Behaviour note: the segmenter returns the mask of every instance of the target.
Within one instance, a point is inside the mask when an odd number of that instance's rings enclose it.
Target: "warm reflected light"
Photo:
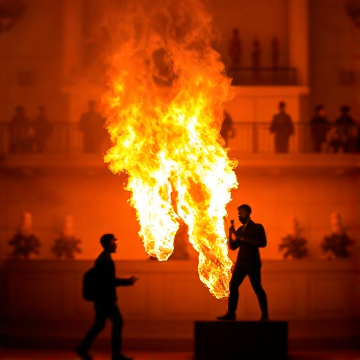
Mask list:
[[[223,104],[232,96],[230,82],[224,73],[224,65],[219,59],[219,54],[211,48],[211,18],[199,0],[167,1],[131,1],[126,14],[122,15],[117,31],[118,43],[111,60],[109,92],[103,97],[107,126],[113,145],[106,155],[105,160],[113,173],[125,172],[129,175],[126,189],[131,192],[131,205],[135,208],[140,226],[140,235],[147,253],[161,260],[167,260],[173,251],[174,237],[179,228],[179,223],[183,221],[188,225],[190,242],[199,254],[198,272],[201,280],[217,298],[227,296],[232,263],[228,256],[227,240],[224,226],[225,208],[231,199],[231,190],[238,186],[234,170],[236,163],[228,158],[226,149],[222,147],[219,132],[223,116]]]

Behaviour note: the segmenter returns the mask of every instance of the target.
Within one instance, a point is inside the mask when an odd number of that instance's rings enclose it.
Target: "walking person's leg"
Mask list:
[[[260,268],[252,270],[253,271],[249,272],[249,276],[250,282],[257,296],[259,303],[261,311],[261,320],[268,320],[268,306],[267,297],[261,283],[261,270]]]
[[[92,360],[88,353],[89,350],[92,343],[98,334],[102,331],[105,326],[106,322],[108,308],[106,304],[98,303],[94,303],[95,313],[95,321],[93,325],[85,336],[80,344],[76,349],[78,356],[83,360]]]
[[[125,359],[127,358],[122,355],[121,356],[122,348],[122,338],[123,320],[122,316],[118,307],[116,303],[115,302],[110,306],[109,311],[109,317],[112,323],[112,357],[114,360],[121,359]]]

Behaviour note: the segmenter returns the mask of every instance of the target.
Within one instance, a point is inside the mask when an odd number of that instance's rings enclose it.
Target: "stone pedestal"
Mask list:
[[[248,360],[263,359],[273,359],[282,360],[287,359],[288,345],[288,324],[284,321],[270,321],[266,322],[254,321],[195,321],[195,353],[196,359],[244,359]]]

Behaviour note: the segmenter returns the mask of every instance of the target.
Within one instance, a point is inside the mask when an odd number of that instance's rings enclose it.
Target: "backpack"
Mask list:
[[[83,284],[82,293],[83,299],[87,300],[88,301],[95,301],[98,290],[98,280],[96,272],[94,267],[91,267],[83,276]]]

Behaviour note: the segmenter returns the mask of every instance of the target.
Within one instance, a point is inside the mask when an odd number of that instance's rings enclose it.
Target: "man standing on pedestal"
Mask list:
[[[239,287],[246,276],[249,276],[251,284],[257,296],[262,314],[260,320],[265,321],[269,320],[267,298],[266,294],[261,284],[261,262],[260,258],[259,247],[265,247],[267,243],[265,231],[263,225],[254,223],[250,217],[252,211],[250,205],[245,204],[238,206],[238,212],[239,220],[243,225],[235,231],[233,225],[229,230],[229,246],[231,250],[235,250],[240,247],[230,283],[230,294],[228,300],[228,310],[225,315],[217,318],[219,320],[236,320],[236,312],[239,296]]]

